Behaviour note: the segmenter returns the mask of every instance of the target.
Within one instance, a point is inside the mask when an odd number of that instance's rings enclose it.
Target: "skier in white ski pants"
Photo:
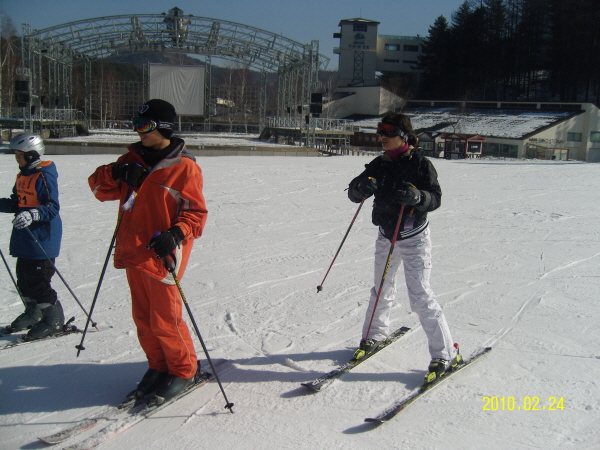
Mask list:
[[[380,346],[378,342],[388,337],[390,314],[395,297],[399,267],[404,264],[404,273],[411,310],[418,314],[422,326],[427,336],[431,360],[426,378],[427,382],[431,382],[462,360],[455,347],[444,314],[430,286],[431,262],[431,240],[427,214],[440,208],[442,193],[435,168],[420,148],[409,115],[389,111],[378,124],[376,130],[384,153],[365,165],[364,171],[350,182],[347,196],[355,204],[373,196],[372,223],[380,228],[375,248],[374,280],[360,344],[354,355],[354,359],[359,359]],[[395,247],[386,273],[391,242],[395,241]],[[377,300],[380,285],[381,293]],[[385,280],[381,286],[385,271]]]
[[[379,340],[385,339],[389,335],[390,313],[395,299],[397,280],[402,264],[404,268],[404,273],[411,310],[418,314],[422,326],[428,338],[429,350],[432,358],[452,359],[456,353],[454,349],[451,334],[443,312],[430,286],[430,276],[432,268],[430,228],[426,227],[424,231],[412,237],[396,241],[388,271],[374,315],[373,310],[389,253],[391,241],[379,233],[375,246],[374,282],[366,315],[362,334],[364,338]]]

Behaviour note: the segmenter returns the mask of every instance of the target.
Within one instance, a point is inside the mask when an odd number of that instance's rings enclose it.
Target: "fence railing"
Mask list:
[[[373,157],[381,155],[383,151],[381,148],[365,147],[360,147],[348,145],[331,145],[317,139],[315,147],[321,152],[333,155],[363,156],[373,156]]]
[[[353,121],[344,119],[319,118],[311,117],[310,120],[311,121],[310,126],[314,126],[315,129],[330,131],[353,131]],[[278,116],[276,117],[267,117],[267,126],[274,128],[308,128],[304,117],[292,116]]]
[[[75,109],[42,108],[41,108],[35,111],[31,116],[31,120],[36,121],[46,121],[69,122],[83,122],[84,118],[83,112]],[[0,119],[8,119],[23,120],[25,115],[25,107],[2,107],[0,110]]]

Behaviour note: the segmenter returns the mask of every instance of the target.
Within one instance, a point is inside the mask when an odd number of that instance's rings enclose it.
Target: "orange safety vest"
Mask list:
[[[41,205],[37,194],[36,187],[37,180],[41,176],[41,172],[37,172],[29,175],[18,174],[15,187],[18,198],[18,207],[32,208]]]

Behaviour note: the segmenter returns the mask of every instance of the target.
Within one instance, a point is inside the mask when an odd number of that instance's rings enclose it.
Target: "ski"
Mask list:
[[[44,341],[82,332],[77,326],[70,324],[75,318],[73,317],[67,322],[63,325],[63,329],[59,332],[42,338],[28,340],[26,334],[19,335],[16,339],[1,347],[0,346],[0,350],[3,350],[27,344]]]
[[[159,411],[211,381],[215,377],[207,372],[202,372],[197,382],[191,388],[174,398],[159,405],[154,404],[150,406],[149,402],[157,397],[151,396],[136,400],[126,401],[116,406],[110,407],[90,417],[84,419],[52,435],[37,438],[46,444],[53,445],[58,444],[83,433],[108,421],[112,421],[112,423],[80,442],[64,448],[67,449],[89,449],[94,448],[133,426],[143,420],[153,415]],[[225,359],[214,365],[216,369],[225,362]],[[124,418],[118,416],[128,413]],[[136,410],[140,405],[144,406]]]
[[[345,364],[340,366],[332,371],[319,377],[309,382],[301,383],[301,385],[309,388],[317,392],[322,390],[329,386],[332,382],[349,372],[357,366],[382,350],[386,347],[395,342],[407,333],[411,329],[407,327],[400,327],[384,340],[380,344],[377,349],[356,361],[352,360]]]
[[[433,381],[433,382],[422,385],[418,390],[406,398],[400,401],[380,414],[374,417],[365,419],[364,422],[377,423],[383,423],[389,421],[415,401],[428,392],[433,388],[464,368],[488,353],[493,348],[489,347],[485,347],[477,352],[468,360],[459,365],[451,371],[447,372],[441,377]]]
[[[159,405],[153,405],[151,406],[147,403],[140,409],[132,414],[116,420],[106,427],[98,431],[79,443],[64,447],[63,450],[87,450],[92,449],[109,440],[132,427],[143,420],[148,418],[199,388],[205,385],[215,377],[207,372],[203,372],[195,385],[183,393],[176,397]]]
[[[64,441],[72,437],[82,433],[124,412],[132,409],[141,404],[140,400],[132,399],[134,400],[126,401],[116,406],[110,407],[91,417],[86,418],[54,434],[48,436],[38,437],[38,439],[47,444],[54,445]]]

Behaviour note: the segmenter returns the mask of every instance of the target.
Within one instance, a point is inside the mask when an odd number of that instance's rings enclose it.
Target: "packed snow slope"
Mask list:
[[[453,334],[465,357],[485,346],[493,346],[493,352],[439,386],[387,424],[378,427],[362,422],[419,388],[429,360],[425,336],[409,306],[404,285],[399,285],[392,326],[411,326],[412,332],[320,393],[312,394],[299,385],[347,361],[358,343],[372,279],[374,243],[377,231],[370,221],[371,200],[367,200],[319,294],[317,290],[358,206],[347,199],[345,188],[371,158],[362,155],[318,158],[248,157],[199,158],[210,216],[203,236],[197,240],[190,264],[181,284],[212,358],[229,360],[220,378],[236,413],[226,412],[224,399],[214,382],[102,445],[103,449],[546,449],[600,449],[600,301],[600,251],[600,164],[496,160],[434,161],[443,191],[442,207],[429,215],[434,246],[432,286],[444,309]],[[117,404],[135,385],[147,368],[130,314],[130,303],[125,273],[109,265],[94,313],[100,332],[89,331],[80,357],[75,356],[79,335],[0,350],[0,449],[43,449],[36,437],[54,432],[107,406]],[[57,267],[86,308],[90,306],[116,222],[117,204],[97,202],[87,187],[87,178],[97,166],[115,160],[111,155],[51,156],[58,166],[64,240]],[[0,271],[0,321],[8,324],[24,309],[4,266]],[[12,155],[0,155],[0,196],[9,196],[18,169]],[[53,281],[68,317],[76,316],[76,325],[83,326],[86,318],[57,275]],[[12,216],[0,215],[0,247],[7,256]],[[196,343],[205,368],[207,361]],[[15,337],[1,337],[0,345]],[[8,257],[13,273],[15,259]]]

